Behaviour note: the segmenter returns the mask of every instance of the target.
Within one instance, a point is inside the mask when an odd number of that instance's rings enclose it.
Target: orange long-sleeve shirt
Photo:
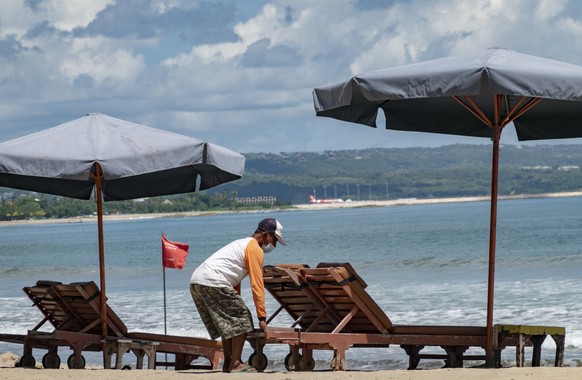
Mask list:
[[[260,246],[258,244],[254,238],[247,246],[245,253],[245,261],[249,277],[253,299],[255,304],[257,316],[258,318],[262,318],[266,317],[264,285],[263,275],[264,253]]]

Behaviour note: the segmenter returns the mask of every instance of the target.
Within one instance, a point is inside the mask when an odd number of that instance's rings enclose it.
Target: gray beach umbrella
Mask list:
[[[35,133],[12,140],[0,143],[0,186],[52,194],[81,199],[89,199],[94,191],[97,207],[103,336],[107,335],[105,305],[106,295],[104,259],[102,200],[109,201],[192,192],[207,189],[220,184],[241,178],[244,171],[245,157],[225,148],[190,137],[144,126],[97,113],[90,113],[78,119]]]
[[[313,92],[314,105],[317,115],[375,127],[378,110],[385,112],[386,129],[472,136],[489,138],[493,141],[487,313],[487,338],[486,351],[488,363],[492,363],[493,339],[492,335],[498,180],[499,139],[504,127],[513,122],[519,140],[560,139],[582,137],[582,67],[558,61],[523,54],[506,49],[494,48],[483,51],[391,68],[353,77],[347,81],[315,88]]]

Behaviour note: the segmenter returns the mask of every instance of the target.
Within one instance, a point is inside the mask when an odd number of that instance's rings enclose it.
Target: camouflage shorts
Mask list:
[[[196,284],[190,284],[190,291],[201,318],[212,339],[229,339],[235,336],[253,331],[253,324],[252,317],[242,298],[234,289],[227,287],[212,287]]]

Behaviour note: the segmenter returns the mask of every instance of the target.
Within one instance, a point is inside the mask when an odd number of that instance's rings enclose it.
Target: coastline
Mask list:
[[[125,221],[160,218],[179,218],[213,216],[221,214],[240,213],[272,212],[287,211],[322,210],[344,208],[381,207],[432,204],[474,202],[490,201],[490,196],[473,196],[469,197],[427,198],[406,198],[391,200],[350,201],[337,203],[300,204],[294,205],[290,208],[265,210],[249,210],[235,211],[231,210],[221,211],[196,211],[169,213],[125,214],[103,215],[104,222],[113,221]],[[52,219],[40,219],[5,221],[0,221],[0,227],[27,225],[58,224],[65,223],[97,223],[97,215],[70,218]],[[526,199],[543,198],[578,197],[582,197],[582,191],[571,192],[532,194],[499,196],[498,200]]]

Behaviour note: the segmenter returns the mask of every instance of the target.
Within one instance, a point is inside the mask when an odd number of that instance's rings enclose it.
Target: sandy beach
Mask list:
[[[98,380],[137,379],[165,380],[193,378],[202,380],[229,379],[311,380],[329,380],[360,379],[366,380],[381,379],[408,380],[488,380],[492,379],[507,380],[573,380],[582,378],[582,367],[572,367],[556,368],[552,367],[488,369],[474,368],[444,369],[419,370],[359,371],[355,370],[340,372],[326,371],[304,372],[283,372],[267,371],[263,373],[236,373],[226,374],[216,371],[194,370],[181,371],[165,370],[114,370],[92,369],[75,370],[63,369],[34,369],[14,368],[13,364],[18,358],[17,354],[5,353],[0,356],[0,378],[4,380],[58,380],[65,379]]]

